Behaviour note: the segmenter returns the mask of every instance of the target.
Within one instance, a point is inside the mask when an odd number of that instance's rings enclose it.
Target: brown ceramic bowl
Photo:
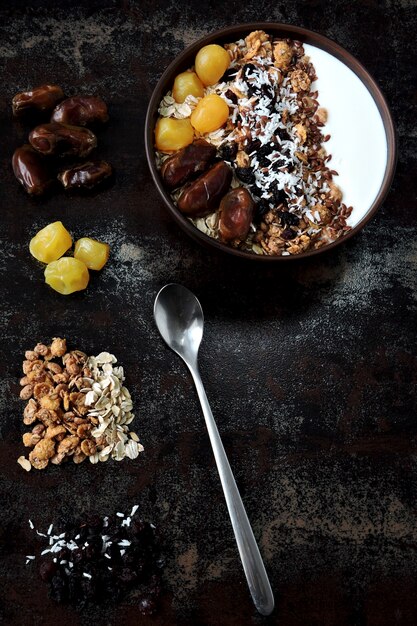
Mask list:
[[[394,174],[397,154],[395,129],[387,103],[375,81],[367,71],[356,59],[340,46],[328,38],[307,29],[280,23],[253,23],[233,26],[212,33],[196,41],[175,58],[162,75],[152,95],[148,108],[145,125],[145,145],[147,158],[153,179],[168,211],[183,230],[199,243],[238,257],[264,262],[290,261],[315,255],[334,248],[350,238],[362,229],[375,214],[388,193]],[[156,166],[154,150],[154,129],[158,114],[158,108],[161,100],[172,87],[175,76],[193,65],[195,56],[199,49],[207,44],[232,42],[246,36],[253,30],[263,30],[278,37],[296,39],[328,53],[352,71],[366,88],[376,105],[375,112],[383,127],[385,133],[386,147],[385,171],[380,172],[381,182],[370,205],[365,207],[360,217],[347,234],[337,240],[318,249],[291,256],[274,256],[258,255],[230,247],[210,237],[199,230],[177,209],[163,185],[160,174]],[[320,103],[320,73],[318,86]]]

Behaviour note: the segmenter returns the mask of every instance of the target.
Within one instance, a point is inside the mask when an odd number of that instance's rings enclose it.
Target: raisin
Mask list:
[[[250,167],[237,167],[235,170],[236,174],[240,181],[241,181],[247,184],[251,184],[255,182],[255,176],[252,168]]]
[[[80,595],[80,581],[79,577],[75,574],[70,574],[68,581],[68,595],[70,602],[75,602],[79,599]]]
[[[296,226],[299,224],[300,218],[296,215],[287,211],[280,213],[279,217],[280,217],[281,224],[284,226]]]
[[[225,92],[226,99],[227,97],[233,104],[237,104],[238,100],[238,96],[231,90],[230,89]]]
[[[283,141],[291,140],[290,139],[290,137],[286,129],[280,129],[277,129],[276,133],[279,138]]]
[[[260,199],[258,203],[257,203],[255,207],[254,217],[254,221],[257,225],[258,224],[262,221],[263,217],[270,211],[270,206],[269,202],[265,199]]]
[[[67,589],[64,579],[60,575],[55,575],[52,579],[50,585],[50,590],[51,596],[56,602],[61,603],[65,602]]]
[[[275,181],[270,185],[269,190],[272,194],[275,202],[278,205],[285,202],[287,197],[287,196],[284,190],[280,189],[278,189],[278,185],[277,181]]]
[[[295,232],[290,228],[286,228],[286,229],[282,231],[281,235],[282,239],[287,240],[285,241],[290,240],[296,237],[296,232]]]
[[[267,158],[274,150],[276,146],[271,146],[270,144],[266,144],[261,147],[258,151],[257,155],[256,155],[260,166],[263,167],[267,167],[271,166],[271,160]]]
[[[285,166],[286,162],[284,158],[283,160],[282,158],[272,163],[272,169],[276,170],[283,166]]]
[[[260,91],[260,96],[265,97],[275,104],[276,98],[275,94],[274,89],[271,85],[263,84]]]
[[[220,79],[219,82],[229,82],[236,76],[238,72],[238,68],[234,67],[230,68],[229,67]]]
[[[246,63],[242,68],[242,79],[246,81],[247,79],[248,74],[252,73],[255,71],[256,73],[257,68],[254,64],[250,63]]]
[[[259,139],[255,139],[255,140],[250,141],[245,148],[245,152],[250,155],[251,154],[259,149],[261,145],[261,143]]]
[[[236,156],[238,149],[238,147],[236,143],[230,143],[223,146],[219,149],[219,151],[220,155],[223,160],[231,162]]]
[[[57,565],[52,561],[46,561],[42,563],[41,564],[39,568],[39,572],[41,579],[45,582],[49,582],[56,573],[57,573],[58,569]]]
[[[85,600],[90,600],[94,598],[96,590],[95,588],[95,584],[92,579],[84,578],[81,581],[81,587],[84,597]]]
[[[256,185],[253,185],[250,187],[250,191],[253,196],[260,197],[261,193],[262,193],[262,189]]]

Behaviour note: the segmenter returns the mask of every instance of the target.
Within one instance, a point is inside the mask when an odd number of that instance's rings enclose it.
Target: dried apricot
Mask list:
[[[110,252],[110,247],[108,244],[86,237],[80,239],[75,243],[74,254],[74,258],[78,259],[86,265],[88,269],[97,270],[101,270],[108,260]]]
[[[38,260],[45,263],[49,263],[58,259],[72,246],[72,239],[70,234],[59,220],[48,225],[37,233],[31,240],[29,246],[30,253]]]
[[[220,128],[227,121],[229,114],[229,109],[227,103],[221,97],[216,94],[210,94],[201,99],[191,115],[191,124],[199,133],[210,133]]]
[[[230,62],[230,58],[228,52],[222,46],[215,44],[203,46],[197,54],[195,60],[195,69],[198,76],[204,85],[207,86],[215,84],[222,76],[229,66]]]
[[[179,103],[183,103],[188,95],[191,95],[197,98],[203,97],[204,93],[204,86],[196,73],[188,71],[178,74],[174,80],[173,93],[174,100]]]
[[[159,118],[156,124],[155,133],[156,148],[163,152],[170,152],[178,150],[193,142],[194,136],[194,132],[191,123],[189,119]]]
[[[45,270],[45,282],[60,294],[67,295],[78,291],[83,290],[87,287],[89,280],[89,273],[85,263],[76,258],[68,257],[64,257],[48,264]]]

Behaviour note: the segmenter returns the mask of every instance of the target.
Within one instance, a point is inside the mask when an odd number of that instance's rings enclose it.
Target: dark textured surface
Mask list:
[[[201,3],[109,2],[105,0],[80,3],[2,2],[0,20],[1,97],[0,106],[2,315],[1,404],[1,589],[0,621],[9,625],[68,624],[233,625],[279,623],[285,626],[412,626],[417,623],[416,426],[416,160],[414,146],[417,99],[413,34],[417,25],[415,2],[406,0],[227,3],[208,2],[203,12]],[[367,66],[387,95],[401,139],[396,182],[381,211],[361,234],[335,251],[311,261],[274,269],[241,263],[196,247],[167,217],[150,179],[143,149],[143,124],[147,103],[157,79],[172,57],[198,36],[227,24],[262,19],[285,21],[314,29],[337,40]],[[128,383],[136,403],[136,426],[146,451],[136,462],[57,467],[27,474],[15,463],[22,448],[21,403],[15,397],[24,349],[56,335],[66,336],[72,344],[92,354],[109,348],[127,369]],[[29,515],[42,528],[70,509],[101,513],[127,509],[134,503],[163,530],[168,554],[163,605],[157,617],[141,619],[132,600],[117,608],[79,613],[52,604],[33,567],[24,567],[24,555],[34,551],[34,538],[27,525]],[[41,202],[31,201],[18,186],[10,171],[10,155],[27,131],[11,122],[9,103],[14,92],[45,81],[59,82],[68,93],[95,92],[108,99],[112,122],[99,138],[100,155],[113,163],[118,173],[114,187],[87,199],[56,196]],[[256,615],[249,598],[203,422],[189,375],[177,357],[163,346],[152,321],[152,303],[157,290],[168,281],[184,283],[200,297],[207,320],[201,354],[201,373],[276,594],[276,612],[266,621]],[[43,286],[41,269],[28,254],[28,241],[37,229],[59,218],[76,237],[90,235],[112,244],[111,262],[85,293],[63,298]]]

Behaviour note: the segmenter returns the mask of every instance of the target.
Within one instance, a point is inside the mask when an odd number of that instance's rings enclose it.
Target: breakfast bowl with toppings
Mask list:
[[[165,71],[155,89],[149,105],[145,127],[145,146],[152,177],[166,206],[178,224],[199,242],[244,258],[266,261],[286,260],[314,255],[334,247],[355,234],[372,218],[387,194],[394,174],[396,158],[395,130],[387,104],[374,80],[355,58],[331,40],[305,29],[282,24],[262,23],[227,28],[201,39],[181,53]]]

